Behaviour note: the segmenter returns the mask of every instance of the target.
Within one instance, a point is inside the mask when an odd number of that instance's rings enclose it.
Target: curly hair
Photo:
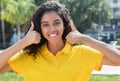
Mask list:
[[[65,38],[67,34],[71,31],[71,28],[69,24],[70,22],[71,17],[70,14],[69,10],[65,7],[65,5],[58,3],[60,2],[52,1],[48,1],[40,5],[33,15],[32,16],[32,21],[34,24],[34,30],[40,33],[41,37],[41,42],[40,40],[39,44],[33,44],[28,46],[23,50],[27,50],[28,54],[34,56],[36,58],[37,51],[39,47],[41,47],[45,42],[46,44],[47,40],[43,35],[41,29],[41,21],[40,23],[42,16],[43,16],[45,12],[51,11],[55,11],[60,17],[63,21],[64,27],[64,29],[62,37],[63,40],[67,40]]]

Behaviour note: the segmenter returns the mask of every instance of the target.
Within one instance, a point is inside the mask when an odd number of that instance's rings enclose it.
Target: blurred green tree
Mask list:
[[[58,0],[61,2],[65,4],[70,11],[72,17],[78,30],[81,32],[83,32],[87,29],[91,27],[92,22],[96,23],[102,25],[100,24],[105,24],[112,16],[111,9],[110,11],[109,3],[107,1],[103,0]]]
[[[20,30],[21,32],[20,26],[26,22],[29,18],[31,15],[31,14],[34,10],[36,6],[34,0],[2,0],[1,3],[3,5],[2,8],[3,9],[1,13],[2,17],[1,19],[3,19],[8,22],[12,24],[17,26],[18,33],[18,37],[20,40],[20,32],[21,34]]]
[[[38,5],[38,6],[42,3],[48,0],[34,0],[36,5]]]

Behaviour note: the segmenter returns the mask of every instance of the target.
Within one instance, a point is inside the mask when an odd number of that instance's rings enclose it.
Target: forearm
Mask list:
[[[8,59],[14,55],[22,49],[28,45],[26,41],[26,44],[24,39],[22,39],[15,44],[8,48],[2,51],[4,52],[0,53],[0,69],[7,63]]]
[[[29,45],[34,44],[38,44],[40,42],[41,38],[40,33],[37,33],[39,32],[32,30],[34,29],[34,25],[35,24],[31,23],[31,26],[25,37],[17,42],[17,43],[3,51],[4,52],[0,53],[0,71],[2,69],[9,59],[11,57],[24,48]]]
[[[119,65],[120,65],[120,51],[114,47],[111,46],[101,41],[99,41],[90,37],[86,37],[85,42],[83,42],[87,45],[92,47],[93,48],[94,48],[99,51],[103,53],[105,57],[107,57],[110,61]]]

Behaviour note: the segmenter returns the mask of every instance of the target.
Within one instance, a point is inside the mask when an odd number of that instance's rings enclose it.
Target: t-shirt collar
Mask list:
[[[60,52],[63,52],[63,54],[70,54],[72,45],[71,45],[67,42],[65,42],[65,46],[64,47]],[[47,47],[47,43],[45,43],[45,44],[41,46],[40,51],[41,54],[44,55],[49,55],[51,53],[48,49]]]

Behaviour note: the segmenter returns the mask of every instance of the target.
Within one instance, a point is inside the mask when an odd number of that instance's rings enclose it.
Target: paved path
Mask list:
[[[101,70],[102,71],[93,71],[92,75],[93,74],[103,74],[116,75],[120,75],[120,66],[106,66],[104,65]],[[2,51],[1,49],[0,52]]]
[[[0,54],[2,52],[0,49]]]
[[[0,54],[2,51],[3,50],[0,50]]]
[[[93,74],[103,74],[116,75],[120,75],[120,66],[108,66],[104,65],[102,69],[100,70],[102,71],[93,71]]]

